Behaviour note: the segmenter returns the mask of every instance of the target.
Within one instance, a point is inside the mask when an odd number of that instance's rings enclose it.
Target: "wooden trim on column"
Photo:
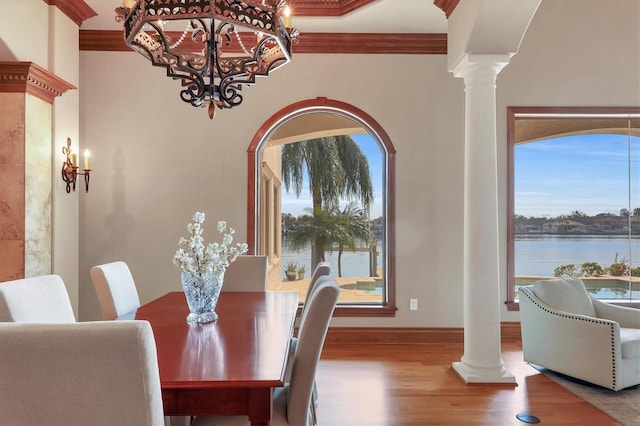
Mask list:
[[[97,16],[97,13],[83,0],[42,0],[47,4],[51,6],[55,6],[79,26],[81,25],[83,21],[92,17]]]
[[[434,0],[434,4],[442,10],[444,11],[446,17],[448,18],[451,14],[460,1],[458,0]]]
[[[0,93],[29,93],[51,104],[52,104],[56,96],[60,96],[69,89],[78,89],[73,85],[60,78],[32,62],[0,62]]]
[[[396,328],[374,327],[330,327],[326,339],[327,344],[419,344],[434,343],[438,344],[447,343],[464,343],[464,329],[460,327],[444,328]],[[501,342],[521,342],[520,322],[502,322],[501,326]]]
[[[447,54],[447,34],[427,34],[395,33],[380,34],[370,33],[301,33],[297,42],[293,46],[293,54],[310,53],[362,54]],[[83,51],[132,51],[125,43],[122,31],[110,30],[80,30],[79,49]],[[185,50],[198,51],[202,48],[186,38],[182,45]],[[182,33],[176,32],[167,32],[172,39],[178,39]],[[255,36],[246,33],[241,33],[242,38]],[[239,47],[237,51],[231,48],[228,52],[240,53]]]

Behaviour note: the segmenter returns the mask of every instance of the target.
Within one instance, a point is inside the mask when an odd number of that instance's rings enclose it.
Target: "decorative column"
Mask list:
[[[52,105],[56,97],[75,87],[32,62],[0,62],[0,282],[52,273],[52,229],[51,198],[52,176],[60,178],[56,163],[56,173],[52,173]]]
[[[509,63],[510,55],[474,55],[466,55],[453,69],[454,76],[464,78],[465,86],[465,155],[464,198],[464,353],[460,362],[453,362],[453,368],[468,383],[515,383],[515,377],[506,371],[501,357],[499,269],[497,153],[496,138],[496,77],[503,67]]]

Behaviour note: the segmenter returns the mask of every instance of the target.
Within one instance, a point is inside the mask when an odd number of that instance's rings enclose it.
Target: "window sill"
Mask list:
[[[624,301],[615,299],[597,299],[602,301],[613,305],[627,307],[631,308],[640,309],[640,300],[636,300],[636,299],[628,301]],[[506,303],[508,311],[519,311],[519,301],[508,301]]]
[[[394,317],[397,310],[397,308],[392,306],[370,305],[360,305],[338,304],[335,309],[333,316],[336,317]],[[301,315],[302,305],[298,309],[298,315]]]

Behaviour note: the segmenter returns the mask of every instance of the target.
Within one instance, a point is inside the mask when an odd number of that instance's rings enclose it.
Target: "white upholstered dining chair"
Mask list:
[[[319,262],[316,266],[310,280],[307,291],[307,297],[311,294],[315,286],[324,279],[323,277],[329,277],[331,273],[331,265],[327,262]],[[289,348],[289,357],[285,376],[288,383],[290,381],[293,356],[296,350],[298,341],[297,336],[292,336]],[[318,393],[316,384],[314,379],[311,407],[312,423],[313,425],[317,424],[317,416],[316,412],[318,401]],[[302,308],[303,313],[307,305],[305,302]]]
[[[97,321],[68,324],[34,324],[0,323],[0,422],[4,425],[78,425],[161,426],[165,424],[156,348],[152,329],[147,321]]]
[[[44,275],[0,283],[0,322],[43,323],[72,323],[76,321],[67,290],[61,277],[57,275]]]
[[[291,381],[284,386],[275,390],[273,400],[273,412],[270,425],[275,426],[310,426],[312,421],[310,408],[314,379],[327,332],[339,295],[339,287],[333,278],[327,277],[318,282],[307,299],[307,307],[302,314],[298,337],[298,344],[293,359]],[[194,426],[247,425],[249,421],[247,416],[196,416],[192,424]]]
[[[319,262],[316,266],[310,280],[307,291],[306,295],[307,299],[319,281],[323,281],[319,278],[325,277],[329,277],[331,272],[331,265],[327,262]],[[291,361],[295,352],[297,345],[297,336],[292,336],[289,348],[289,362],[287,366],[286,380],[288,383],[291,373]],[[306,305],[306,301],[301,308],[303,313],[306,307]],[[316,401],[316,396],[314,391],[314,401]]]
[[[225,272],[222,291],[266,291],[267,281],[267,256],[257,255],[240,255],[227,268]]]
[[[136,310],[140,307],[140,302],[135,282],[128,266],[124,261],[116,261],[114,262],[93,266],[90,270],[90,275],[96,291],[102,314],[103,320],[130,319],[134,319]]]
[[[317,264],[311,277],[307,290],[307,296],[309,295],[316,284],[318,280],[321,276],[329,276],[331,273],[331,266],[329,262],[322,261]]]

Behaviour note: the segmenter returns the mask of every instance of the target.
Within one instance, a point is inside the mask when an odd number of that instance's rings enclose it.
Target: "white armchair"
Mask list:
[[[628,387],[640,384],[640,310],[612,305],[591,297],[587,292],[583,282],[577,278],[559,278],[548,280],[537,281],[533,285],[519,288],[520,314],[523,352],[524,360],[551,370],[616,391]]]

